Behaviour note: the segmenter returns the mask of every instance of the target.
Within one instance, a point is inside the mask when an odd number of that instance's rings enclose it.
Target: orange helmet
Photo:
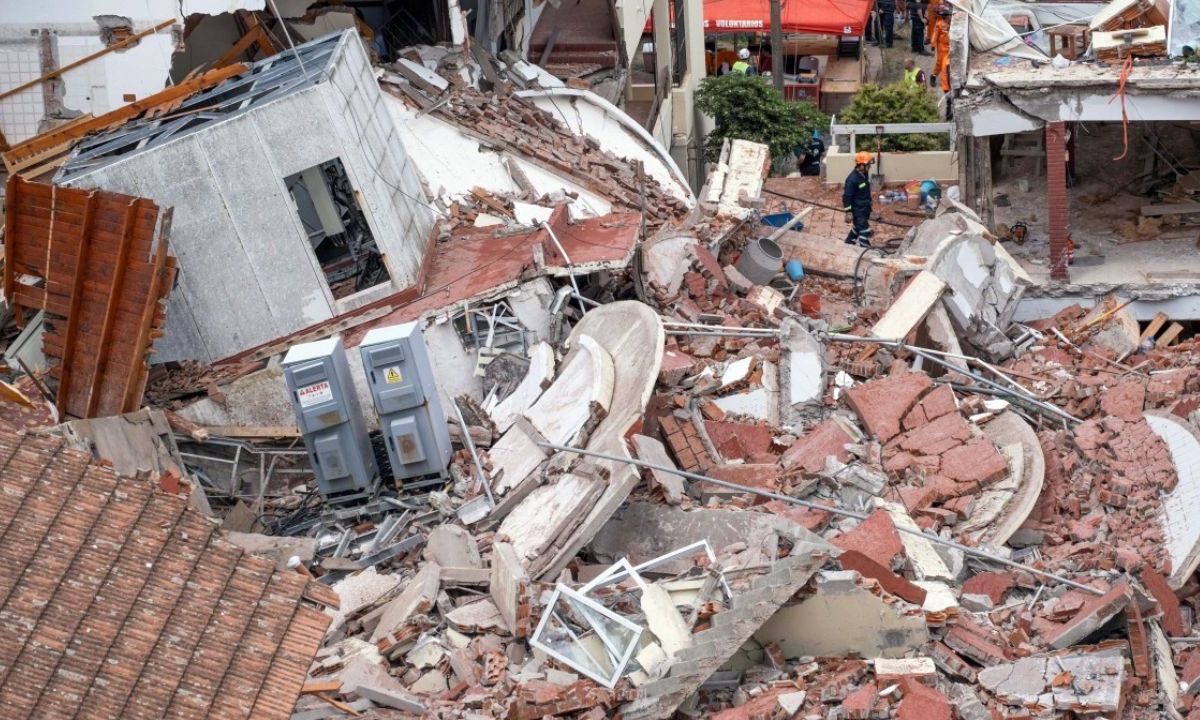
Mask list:
[[[866,151],[860,151],[856,153],[854,160],[856,165],[861,164],[871,164],[873,161],[873,157],[871,153]]]

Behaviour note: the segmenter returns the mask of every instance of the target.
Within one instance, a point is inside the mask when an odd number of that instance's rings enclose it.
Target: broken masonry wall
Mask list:
[[[161,205],[175,207],[171,241],[180,263],[178,290],[171,295],[166,331],[154,359],[159,362],[188,359],[212,362],[318,323],[359,305],[412,285],[419,271],[433,219],[370,70],[364,50],[353,31],[343,34],[327,80],[181,137],[71,178],[70,185],[108,189],[152,198]],[[336,302],[333,298],[283,179],[333,158],[341,159],[391,276],[391,282]]]

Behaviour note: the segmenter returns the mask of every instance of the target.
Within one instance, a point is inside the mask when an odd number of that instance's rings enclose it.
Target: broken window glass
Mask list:
[[[562,584],[558,584],[530,640],[530,644],[608,688],[612,688],[624,673],[638,644],[643,628]]]
[[[333,297],[341,299],[390,280],[380,252],[341,160],[336,158],[285,178],[285,182]]]

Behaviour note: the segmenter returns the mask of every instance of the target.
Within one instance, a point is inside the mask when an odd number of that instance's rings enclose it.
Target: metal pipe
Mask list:
[[[783,225],[773,232],[767,239],[773,241],[775,241],[785,233],[814,211],[814,207],[809,207],[795,215]]]
[[[896,340],[876,337],[830,333],[825,336],[829,341],[854,342],[869,342],[894,348],[902,348],[914,354],[922,356],[953,371],[964,375],[1002,392],[1021,397],[1030,403],[1075,424],[1082,424],[1082,420],[1073,416],[1054,405],[1041,401],[1025,392],[1006,387],[972,371],[963,369],[950,363],[938,356],[940,352],[908,345]]]
[[[582,301],[582,294],[579,289],[572,261],[551,227],[546,221],[542,221],[541,225],[547,232],[556,247],[563,257],[568,269],[568,277],[573,288],[580,307],[581,315],[586,314],[587,310]]]
[[[809,508],[860,520],[864,520],[869,516],[865,514],[837,507],[802,500],[789,496],[717,479],[667,466],[635,459],[550,443],[537,442],[537,446],[547,449],[578,454],[628,464],[677,475],[692,481],[710,483],[723,487]],[[1009,559],[933,535],[897,526],[897,531],[916,536],[933,543],[953,548],[972,556],[998,563],[1055,581],[1076,589],[1099,595],[1105,594],[1097,589],[1048,572],[1017,563]]]
[[[468,450],[471,456],[485,493],[491,506],[495,507],[495,500],[479,457],[470,435],[469,428],[455,400],[448,393],[444,393],[452,406],[463,435],[464,444]]]

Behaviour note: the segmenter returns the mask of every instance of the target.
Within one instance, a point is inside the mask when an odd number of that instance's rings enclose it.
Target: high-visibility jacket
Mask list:
[[[747,74],[750,66],[746,61],[740,60],[733,64],[732,69],[733,73],[743,74],[743,75]]]
[[[905,70],[903,80],[904,84],[918,87],[922,86],[924,81],[923,72],[918,68],[915,67],[911,69]]]
[[[940,76],[942,92],[950,92],[949,71],[949,23],[945,18],[939,17],[933,31],[931,43],[935,49],[935,62],[933,70],[934,76]]]

